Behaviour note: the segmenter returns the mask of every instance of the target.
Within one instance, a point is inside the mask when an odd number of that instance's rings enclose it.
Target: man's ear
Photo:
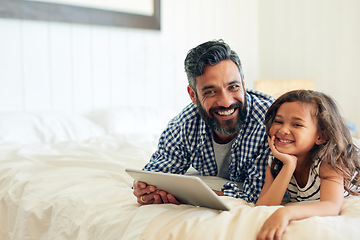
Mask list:
[[[196,94],[192,88],[191,89],[190,85],[188,85],[187,88],[188,93],[191,99],[193,104],[197,104],[196,98]]]
[[[242,79],[244,89],[246,89],[245,79],[245,75],[243,73],[243,81]]]

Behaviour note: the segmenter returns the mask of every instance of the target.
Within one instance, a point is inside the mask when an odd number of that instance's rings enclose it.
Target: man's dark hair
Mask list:
[[[215,65],[224,60],[230,60],[234,62],[237,66],[239,70],[242,81],[243,79],[243,73],[241,63],[239,58],[235,51],[231,50],[228,44],[227,44],[222,40],[212,40],[204,43],[190,50],[187,55],[184,62],[185,69],[190,87],[196,92],[196,77],[197,77],[203,74],[204,67],[209,64],[211,65]]]

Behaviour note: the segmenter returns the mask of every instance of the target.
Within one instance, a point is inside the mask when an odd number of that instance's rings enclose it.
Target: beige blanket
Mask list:
[[[170,204],[141,206],[137,204],[131,188],[133,179],[125,173],[124,169],[128,167],[140,169],[148,160],[154,146],[140,138],[127,139],[106,137],[93,139],[82,142],[66,142],[57,144],[27,145],[1,145],[0,152],[0,240],[45,239],[97,239],[101,240],[124,239],[217,239],[254,239],[262,224],[270,214],[280,207],[256,207],[241,200],[226,197],[222,197],[231,207],[231,211],[219,211],[186,205],[179,206]],[[340,216],[332,217],[314,217],[304,220],[291,222],[283,239],[360,239],[360,197],[347,198]]]

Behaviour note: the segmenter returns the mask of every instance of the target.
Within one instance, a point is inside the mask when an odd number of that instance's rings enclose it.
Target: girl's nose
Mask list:
[[[290,134],[290,131],[288,127],[284,124],[279,130],[279,133],[284,134]]]

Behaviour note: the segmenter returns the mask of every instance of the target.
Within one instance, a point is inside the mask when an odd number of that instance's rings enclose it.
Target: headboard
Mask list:
[[[315,81],[312,79],[260,79],[255,81],[254,85],[254,89],[258,91],[266,93],[276,98],[280,96],[282,94],[288,91],[298,89],[309,89],[314,90],[315,88]]]

